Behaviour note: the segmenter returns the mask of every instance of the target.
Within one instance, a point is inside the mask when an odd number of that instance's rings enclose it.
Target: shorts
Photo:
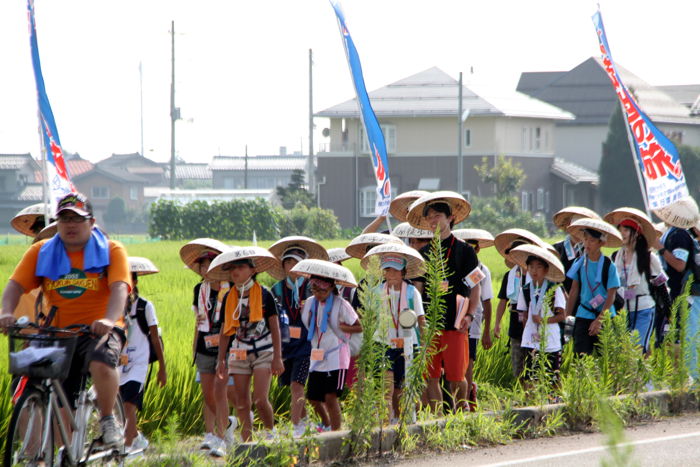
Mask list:
[[[273,351],[264,351],[256,353],[252,351],[248,351],[246,360],[237,360],[229,362],[228,373],[233,374],[252,375],[254,370],[261,369],[271,369],[273,357]]]
[[[399,349],[387,348],[385,352],[385,357],[389,363],[387,370],[393,372],[393,387],[396,389],[402,389],[405,376],[405,358],[403,354],[403,349]]]
[[[476,361],[477,354],[477,350],[479,339],[477,338],[469,338],[469,344],[468,346],[469,352],[467,357],[469,361],[470,360]]]
[[[539,351],[536,349],[523,349],[528,351],[525,356],[525,365],[527,378],[531,380],[536,378],[538,367],[538,355]],[[559,379],[559,372],[561,364],[561,351],[555,352],[546,352],[546,356],[549,363],[547,370],[552,376],[552,383],[555,384]]]
[[[302,385],[305,385],[309,375],[310,358],[307,354],[307,356],[298,357],[284,360],[284,372],[279,376],[278,381],[282,386],[290,386],[291,382],[296,382]]]
[[[78,337],[72,363],[67,378],[62,382],[64,391],[74,409],[80,391],[83,379],[89,369],[89,363],[93,361],[97,361],[116,369],[119,364],[120,356],[126,339],[125,338],[124,332],[121,328],[115,327],[108,335],[99,337],[87,335],[82,335]]]
[[[144,385],[136,381],[128,381],[119,387],[120,394],[124,403],[130,403],[136,406],[139,411],[142,410],[143,401],[144,393]]]
[[[574,346],[574,351],[577,355],[581,353],[591,355],[593,352],[598,341],[598,336],[589,336],[589,327],[594,320],[577,317],[574,326],[573,334]]]
[[[512,338],[510,340],[510,347],[511,363],[513,375],[514,378],[517,379],[521,378],[525,367],[525,360],[528,349],[521,347],[521,340]]]
[[[346,370],[335,370],[327,372],[320,372],[314,371],[309,373],[306,395],[307,399],[314,401],[325,402],[326,394],[335,394],[337,397],[341,395],[345,380]]]
[[[467,367],[467,362],[469,357],[465,334],[455,330],[442,331],[441,335],[434,340],[433,344],[438,350],[442,349],[434,355],[429,365],[428,372],[428,377],[434,379],[439,378],[444,367],[446,380],[452,382],[458,382],[464,380]]]
[[[197,352],[195,356],[195,364],[197,369],[200,374],[214,374],[216,371],[217,356],[214,356],[199,352]]]

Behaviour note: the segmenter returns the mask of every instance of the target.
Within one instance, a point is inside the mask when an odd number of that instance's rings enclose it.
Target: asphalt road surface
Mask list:
[[[600,466],[603,460],[611,460],[604,434],[590,433],[529,440],[519,440],[503,446],[471,448],[458,453],[444,454],[432,454],[404,460],[390,464],[394,466],[427,467],[485,466],[493,467],[518,466],[536,467],[553,466],[573,466],[577,467],[592,466]],[[622,453],[629,446],[630,453],[624,456],[627,465],[650,466],[658,467],[663,466],[700,466],[700,414],[696,414],[668,418],[642,425],[631,427],[625,430],[625,443],[617,447]]]

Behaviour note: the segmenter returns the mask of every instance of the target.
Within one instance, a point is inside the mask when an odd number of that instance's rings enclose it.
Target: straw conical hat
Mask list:
[[[482,249],[490,247],[495,244],[493,235],[487,231],[482,229],[458,229],[452,231],[452,234],[459,239],[466,241],[478,241],[479,247]]]
[[[159,272],[159,270],[150,259],[143,257],[130,256],[128,259],[130,268],[130,272],[135,273],[139,276],[157,273]]]
[[[543,241],[539,236],[527,230],[518,228],[511,228],[513,229],[508,229],[495,236],[494,243],[497,250],[501,256],[506,257],[505,252],[517,239],[526,243],[533,244],[549,250],[554,250],[552,246]]]
[[[653,224],[647,215],[643,212],[637,209],[629,207],[623,207],[614,210],[608,213],[604,216],[604,220],[612,225],[617,227],[625,219],[631,219],[641,225],[642,233],[650,246],[654,244],[658,236]]]
[[[578,206],[567,206],[553,215],[553,222],[556,227],[562,230],[565,230],[571,222],[577,218],[589,218],[600,219],[600,216],[595,212],[589,208]]]
[[[410,205],[416,200],[430,192],[419,190],[412,190],[398,195],[390,202],[389,212],[393,217],[402,222],[406,221]]]
[[[549,266],[548,271],[546,275],[546,279],[555,282],[564,282],[565,276],[564,267],[559,258],[550,251],[539,246],[528,244],[524,244],[516,247],[510,251],[509,256],[513,262],[523,268],[527,268],[526,261],[529,256],[535,256],[547,262]]]
[[[181,248],[179,253],[182,260],[186,266],[198,273],[198,268],[194,268],[195,260],[201,256],[205,251],[212,251],[220,254],[221,253],[230,249],[230,247],[217,240],[209,238],[198,238],[188,243]]]
[[[378,233],[368,233],[366,234],[362,234],[354,238],[346,248],[346,253],[352,257],[360,259],[364,256],[369,246],[375,246],[379,244],[390,243],[398,243],[403,244],[401,239],[393,235]]]
[[[387,254],[400,256],[407,260],[406,269],[406,278],[409,279],[422,276],[424,272],[423,266],[424,260],[420,253],[414,249],[406,245],[402,244],[387,243],[373,247],[368,251],[361,261],[361,268],[367,269],[371,256],[378,255],[381,257]]]
[[[450,206],[454,220],[454,226],[465,220],[469,215],[471,208],[470,203],[461,195],[455,192],[449,191],[437,191],[439,192],[429,193],[416,200],[411,204],[407,218],[408,222],[414,227],[427,230],[433,230],[423,215],[423,211],[425,207],[438,202],[442,202],[446,203]]]
[[[667,224],[679,228],[687,229],[694,226],[700,218],[698,206],[692,197],[686,197],[662,208],[654,210],[654,213]]]
[[[229,270],[225,269],[227,264],[239,260],[249,259],[253,261],[257,273],[265,272],[272,268],[279,266],[279,260],[275,257],[267,250],[261,247],[255,246],[248,246],[242,247],[236,246],[230,248],[219,255],[212,261],[206,274],[206,278],[222,281],[230,280],[231,276]]]
[[[408,222],[404,222],[396,226],[392,231],[392,235],[401,238],[410,238],[427,239],[431,239],[434,237],[434,233],[432,231],[428,230],[419,229],[411,226]]]
[[[312,276],[319,276],[331,279],[338,285],[353,287],[357,287],[357,283],[351,271],[345,267],[328,261],[313,259],[307,259],[301,261],[294,266],[291,271],[308,278]]]
[[[45,203],[38,203],[26,207],[17,213],[11,221],[11,225],[15,230],[24,235],[31,237],[35,237],[36,234],[31,230],[32,225],[40,218],[43,218],[49,209]],[[49,214],[51,218],[51,213],[49,213]]]
[[[325,248],[311,238],[303,236],[288,236],[276,242],[267,250],[280,260],[280,266],[271,269],[267,271],[272,277],[278,280],[284,279],[285,275],[281,261],[283,256],[286,251],[292,248],[299,248],[307,253],[307,259],[317,259],[328,260],[329,256]]]
[[[35,242],[53,237],[57,232],[57,222],[54,221],[44,228],[38,233],[34,239]]]
[[[605,246],[616,248],[622,246],[622,239],[618,230],[610,224],[602,220],[585,218],[574,221],[567,229],[568,233],[574,233],[581,238],[583,235],[583,229],[593,229],[606,235],[608,239],[604,242]]]
[[[353,258],[345,252],[345,248],[333,248],[327,250],[328,256],[329,257],[328,261],[335,263],[342,262],[348,259]]]

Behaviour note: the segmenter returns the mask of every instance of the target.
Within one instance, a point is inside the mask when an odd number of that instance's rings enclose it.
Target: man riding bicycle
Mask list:
[[[69,374],[63,384],[69,399],[73,405],[80,389],[81,376],[86,365],[92,378],[97,397],[97,405],[101,415],[102,440],[105,447],[119,447],[123,442],[122,428],[112,414],[119,389],[119,375],[117,369],[121,351],[125,341],[123,312],[131,284],[130,272],[126,250],[120,243],[110,240],[95,226],[92,205],[82,193],[70,193],[58,201],[56,213],[58,234],[52,238],[33,244],[23,256],[4,289],[0,314],[0,328],[5,328],[16,322],[13,314],[21,295],[41,286],[50,308],[56,312],[51,325],[61,327],[76,324],[90,325],[91,335],[80,336]]]

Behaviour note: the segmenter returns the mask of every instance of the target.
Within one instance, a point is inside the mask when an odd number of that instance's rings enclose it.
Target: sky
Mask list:
[[[209,162],[214,155],[244,155],[247,146],[249,155],[278,154],[281,146],[308,154],[308,53],[313,48],[313,110],[317,112],[355,97],[334,12],[327,0],[119,0],[35,0],[38,41],[45,83],[64,149],[95,162],[114,154],[140,152],[142,144],[146,156],[161,163],[170,159],[171,20],[175,22],[176,106],[180,107],[182,119],[176,122],[176,155],[189,162]],[[598,5],[592,0],[420,0],[344,0],[342,4],[349,29],[361,57],[367,89],[372,90],[435,66],[456,78],[461,70],[465,83],[513,90],[523,71],[567,71],[599,52],[591,17]],[[700,62],[695,55],[697,20],[700,16],[700,2],[681,0],[610,0],[599,3],[614,60],[652,85],[700,84]],[[25,0],[1,0],[0,9],[0,153],[39,153],[36,93],[30,54]],[[315,119],[314,150],[326,141],[320,133],[329,120]]]

